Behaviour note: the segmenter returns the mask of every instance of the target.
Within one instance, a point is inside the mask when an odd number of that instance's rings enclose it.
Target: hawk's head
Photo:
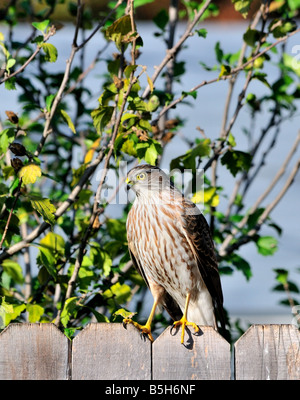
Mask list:
[[[160,168],[148,164],[144,164],[133,168],[129,172],[126,179],[127,189],[132,189],[138,196],[142,195],[147,197],[159,194],[164,190],[172,188],[173,186],[168,175],[163,172]]]

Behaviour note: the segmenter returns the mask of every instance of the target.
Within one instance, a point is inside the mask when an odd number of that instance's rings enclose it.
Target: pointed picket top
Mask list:
[[[79,380],[89,379],[100,380],[128,380],[144,380],[151,379],[151,342],[147,339],[142,339],[139,332],[134,326],[128,325],[126,330],[121,323],[91,323],[73,339],[72,354],[72,380]]]
[[[153,344],[153,380],[191,380],[214,379],[227,380],[231,378],[230,353],[230,344],[219,334],[211,327],[205,326],[200,326],[200,334],[196,336],[192,334],[192,330],[186,328],[185,337],[185,343],[181,345],[180,340],[181,328],[175,333],[170,326],[157,338]]]
[[[238,380],[246,379],[259,380],[300,380],[300,333],[298,328],[293,325],[252,325],[235,344],[235,378]]]
[[[64,380],[69,379],[69,359],[70,341],[55,325],[48,323],[41,324],[27,323],[12,323],[3,330],[0,335],[0,380]]]

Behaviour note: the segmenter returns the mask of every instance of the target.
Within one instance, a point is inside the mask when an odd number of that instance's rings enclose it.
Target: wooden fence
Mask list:
[[[186,330],[185,345],[180,344],[180,331],[171,335],[169,327],[152,343],[148,340],[141,339],[138,331],[130,324],[126,331],[121,324],[94,323],[89,325],[71,341],[52,324],[10,324],[0,335],[0,380],[7,380],[158,380],[224,380],[235,379],[272,380],[285,379],[300,380],[300,332],[294,325],[253,325],[235,344],[232,349],[224,339],[210,327],[201,327],[201,334],[197,337]]]

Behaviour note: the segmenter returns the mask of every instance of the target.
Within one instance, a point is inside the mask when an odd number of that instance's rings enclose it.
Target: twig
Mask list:
[[[192,31],[206,10],[210,4],[212,0],[207,0],[201,9],[196,13],[194,18],[192,22],[188,25],[186,30],[185,32],[180,39],[172,48],[167,50],[164,58],[160,64],[160,65],[156,67],[155,72],[151,78],[152,82],[154,83],[160,74],[161,72],[168,63],[181,48],[184,43],[190,36]],[[142,98],[146,98],[150,92],[150,85],[148,85],[145,90],[142,96]]]
[[[226,238],[221,246],[219,250],[219,256],[223,257],[235,250],[239,248],[243,244],[249,242],[252,238],[259,230],[269,215],[279,202],[286,193],[293,181],[300,167],[300,158],[296,163],[291,173],[287,179],[283,187],[279,193],[273,201],[267,206],[262,214],[259,218],[256,227],[250,230],[247,234],[243,236],[233,244],[229,246],[230,242],[238,231],[239,230],[235,228]],[[244,226],[247,222],[251,214],[249,214],[243,218],[243,219],[239,224],[240,227]],[[263,194],[261,197],[264,198]]]
[[[275,42],[270,45],[254,56],[249,60],[240,66],[233,69],[227,75],[219,76],[210,80],[203,80],[202,82],[190,89],[190,92],[196,91],[200,89],[201,87],[221,81],[224,81],[230,79],[235,75],[254,62],[258,58],[279,44],[285,41],[290,37],[299,32],[300,32],[300,27],[298,29],[283,37],[279,39]],[[175,107],[179,103],[183,101],[187,96],[187,94],[183,94],[178,98],[172,101],[169,105],[164,107],[160,112],[157,118],[151,122],[154,126],[160,117],[164,114],[170,109]]]
[[[57,209],[55,215],[55,219],[56,219],[63,215],[68,209],[75,201],[80,192],[88,180],[92,175],[96,169],[103,159],[106,148],[104,146],[99,153],[97,157],[87,168],[77,184],[69,195],[68,199],[63,202]],[[10,248],[4,250],[0,255],[0,262],[18,252],[22,249],[26,247],[34,240],[42,234],[45,230],[49,228],[49,224],[43,222],[29,234],[26,238],[10,247]]]
[[[66,62],[66,66],[63,79],[60,86],[56,96],[52,104],[50,112],[46,114],[46,120],[42,136],[39,144],[34,154],[35,156],[39,155],[45,143],[47,138],[51,132],[50,127],[52,119],[61,100],[65,89],[69,79],[71,68],[72,63],[74,59],[76,53],[84,47],[94,35],[106,22],[110,17],[123,2],[125,0],[119,0],[115,7],[111,10],[105,18],[98,24],[96,29],[93,32],[81,45],[77,45],[77,40],[81,19],[82,8],[80,0],[78,0],[77,19],[75,31],[72,44],[72,48],[71,53],[69,57]]]
[[[2,250],[2,246],[6,236],[10,223],[11,218],[15,207],[18,199],[21,193],[20,189],[21,189],[22,182],[22,178],[21,178],[18,185],[14,200],[7,220],[0,244],[0,250]]]
[[[174,45],[175,32],[178,20],[178,10],[179,4],[178,0],[170,0],[169,11],[169,35],[166,41],[167,47],[167,51],[171,50]],[[174,71],[176,56],[176,52],[173,57],[169,60],[166,66],[167,70],[165,76],[165,93],[171,94],[172,92],[174,76]],[[166,133],[166,122],[168,119],[168,111],[158,120],[157,124],[158,128],[157,138],[160,142],[163,149],[165,144],[163,139]],[[162,157],[162,153],[158,159],[159,163]]]
[[[114,13],[120,5],[126,1],[127,0],[119,0],[116,4],[115,6],[101,22],[96,26],[92,32],[77,48],[79,50],[85,46],[100,29],[100,28],[104,26],[104,25]]]
[[[130,83],[126,92],[123,96],[123,100],[116,122],[114,126],[113,133],[110,142],[108,146],[109,150],[105,158],[105,163],[103,168],[103,172],[97,189],[95,198],[94,207],[94,213],[97,213],[98,204],[102,201],[100,198],[102,189],[108,170],[108,165],[113,152],[114,147],[114,143],[116,138],[121,121],[122,115],[126,105],[127,99],[131,91],[133,85],[137,82],[140,77],[145,71],[144,67],[137,77],[134,77],[132,71],[130,78]]]
[[[24,296],[26,300],[28,300],[32,293],[32,278],[31,269],[30,258],[29,249],[25,247],[24,251],[24,255],[25,273],[25,285]],[[21,235],[23,239],[27,236],[27,223],[25,222],[20,225],[20,227]]]
[[[39,44],[36,49],[23,65],[17,70],[10,74],[6,76],[1,80],[0,81],[0,85],[11,78],[22,72],[30,63],[37,55],[40,51],[42,47]],[[44,43],[48,41],[50,37],[54,35],[56,31],[54,26],[52,26],[49,30],[49,31],[45,36],[43,40],[43,44]]]

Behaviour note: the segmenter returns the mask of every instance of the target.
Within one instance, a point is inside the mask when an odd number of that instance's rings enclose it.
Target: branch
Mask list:
[[[31,61],[35,58],[42,48],[40,45],[38,45],[35,51],[19,69],[7,76],[1,80],[0,81],[0,85],[6,81],[20,73],[29,65]],[[51,36],[53,36],[56,32],[54,25],[53,27],[52,25],[47,34],[46,34],[44,38],[43,43],[47,42]]]
[[[68,209],[75,201],[80,192],[86,183],[95,171],[96,169],[103,159],[106,148],[104,146],[99,153],[97,157],[85,171],[79,181],[70,194],[67,200],[64,201],[57,209],[55,215],[55,219],[56,219],[63,215]],[[10,247],[10,248],[4,250],[0,255],[0,262],[4,260],[18,252],[24,248],[30,245],[30,243],[42,234],[45,230],[49,228],[49,224],[43,222],[26,237],[26,238]]]
[[[104,26],[104,25],[108,20],[114,13],[120,5],[126,1],[127,0],[119,0],[116,4],[115,6],[101,22],[97,25],[89,36],[78,46],[77,45],[77,50],[79,50],[85,46],[100,29],[100,28]]]
[[[159,66],[157,67],[156,68],[155,72],[151,78],[152,82],[154,83],[160,74],[161,72],[168,63],[175,55],[181,48],[184,43],[190,36],[192,31],[206,10],[210,4],[212,0],[207,0],[201,9],[196,13],[194,18],[193,20],[188,26],[185,32],[178,42],[170,49],[166,50],[166,55]],[[150,85],[148,85],[145,90],[142,96],[142,98],[146,98],[150,92]]]
[[[51,108],[50,113],[46,114],[46,120],[42,136],[39,144],[34,154],[37,157],[40,153],[44,145],[47,138],[52,131],[51,131],[50,127],[52,119],[61,100],[70,76],[71,66],[74,59],[76,53],[83,48],[94,35],[106,22],[110,17],[123,2],[125,0],[119,0],[115,7],[111,10],[108,14],[97,26],[92,33],[81,45],[77,46],[77,41],[78,33],[81,21],[82,8],[80,0],[78,0],[77,15],[76,26],[75,30],[72,44],[72,48],[70,56],[66,62],[66,67],[63,79],[60,86],[56,96],[52,104]]]
[[[300,27],[298,29],[283,37],[279,39],[275,42],[270,45],[254,56],[249,60],[240,66],[233,69],[227,75],[219,76],[210,80],[204,80],[200,83],[194,87],[190,89],[190,92],[197,91],[202,87],[216,82],[223,81],[230,79],[235,75],[242,71],[245,68],[251,64],[257,59],[274,47],[281,43],[286,41],[290,37],[299,32],[300,32]],[[158,116],[152,123],[153,125],[157,123],[158,119],[163,115],[170,109],[175,107],[179,103],[183,101],[187,96],[187,94],[183,94],[183,95],[173,101],[167,106],[164,107],[160,112]]]
[[[300,140],[300,132],[299,132],[295,142],[290,151],[283,164],[272,181],[269,186],[263,194],[259,197],[255,203],[251,208],[249,212],[239,223],[226,238],[221,246],[218,254],[222,257],[233,251],[235,249],[239,248],[241,244],[243,244],[251,240],[252,237],[256,234],[271,212],[276,206],[285,194],[292,183],[300,167],[300,158],[296,163],[290,175],[286,181],[283,187],[279,193],[271,203],[267,206],[262,214],[259,219],[257,224],[255,228],[251,229],[248,234],[239,239],[237,242],[230,246],[229,245],[231,241],[238,232],[245,226],[248,221],[250,216],[256,211],[259,205],[271,191],[280,178],[284,173],[290,160],[295,152],[299,144]]]
[[[5,227],[0,244],[0,250],[2,250],[2,246],[6,236],[9,226],[12,215],[18,199],[21,193],[20,188],[21,190],[22,180],[23,179],[20,179],[15,196],[15,198],[12,205]]]

